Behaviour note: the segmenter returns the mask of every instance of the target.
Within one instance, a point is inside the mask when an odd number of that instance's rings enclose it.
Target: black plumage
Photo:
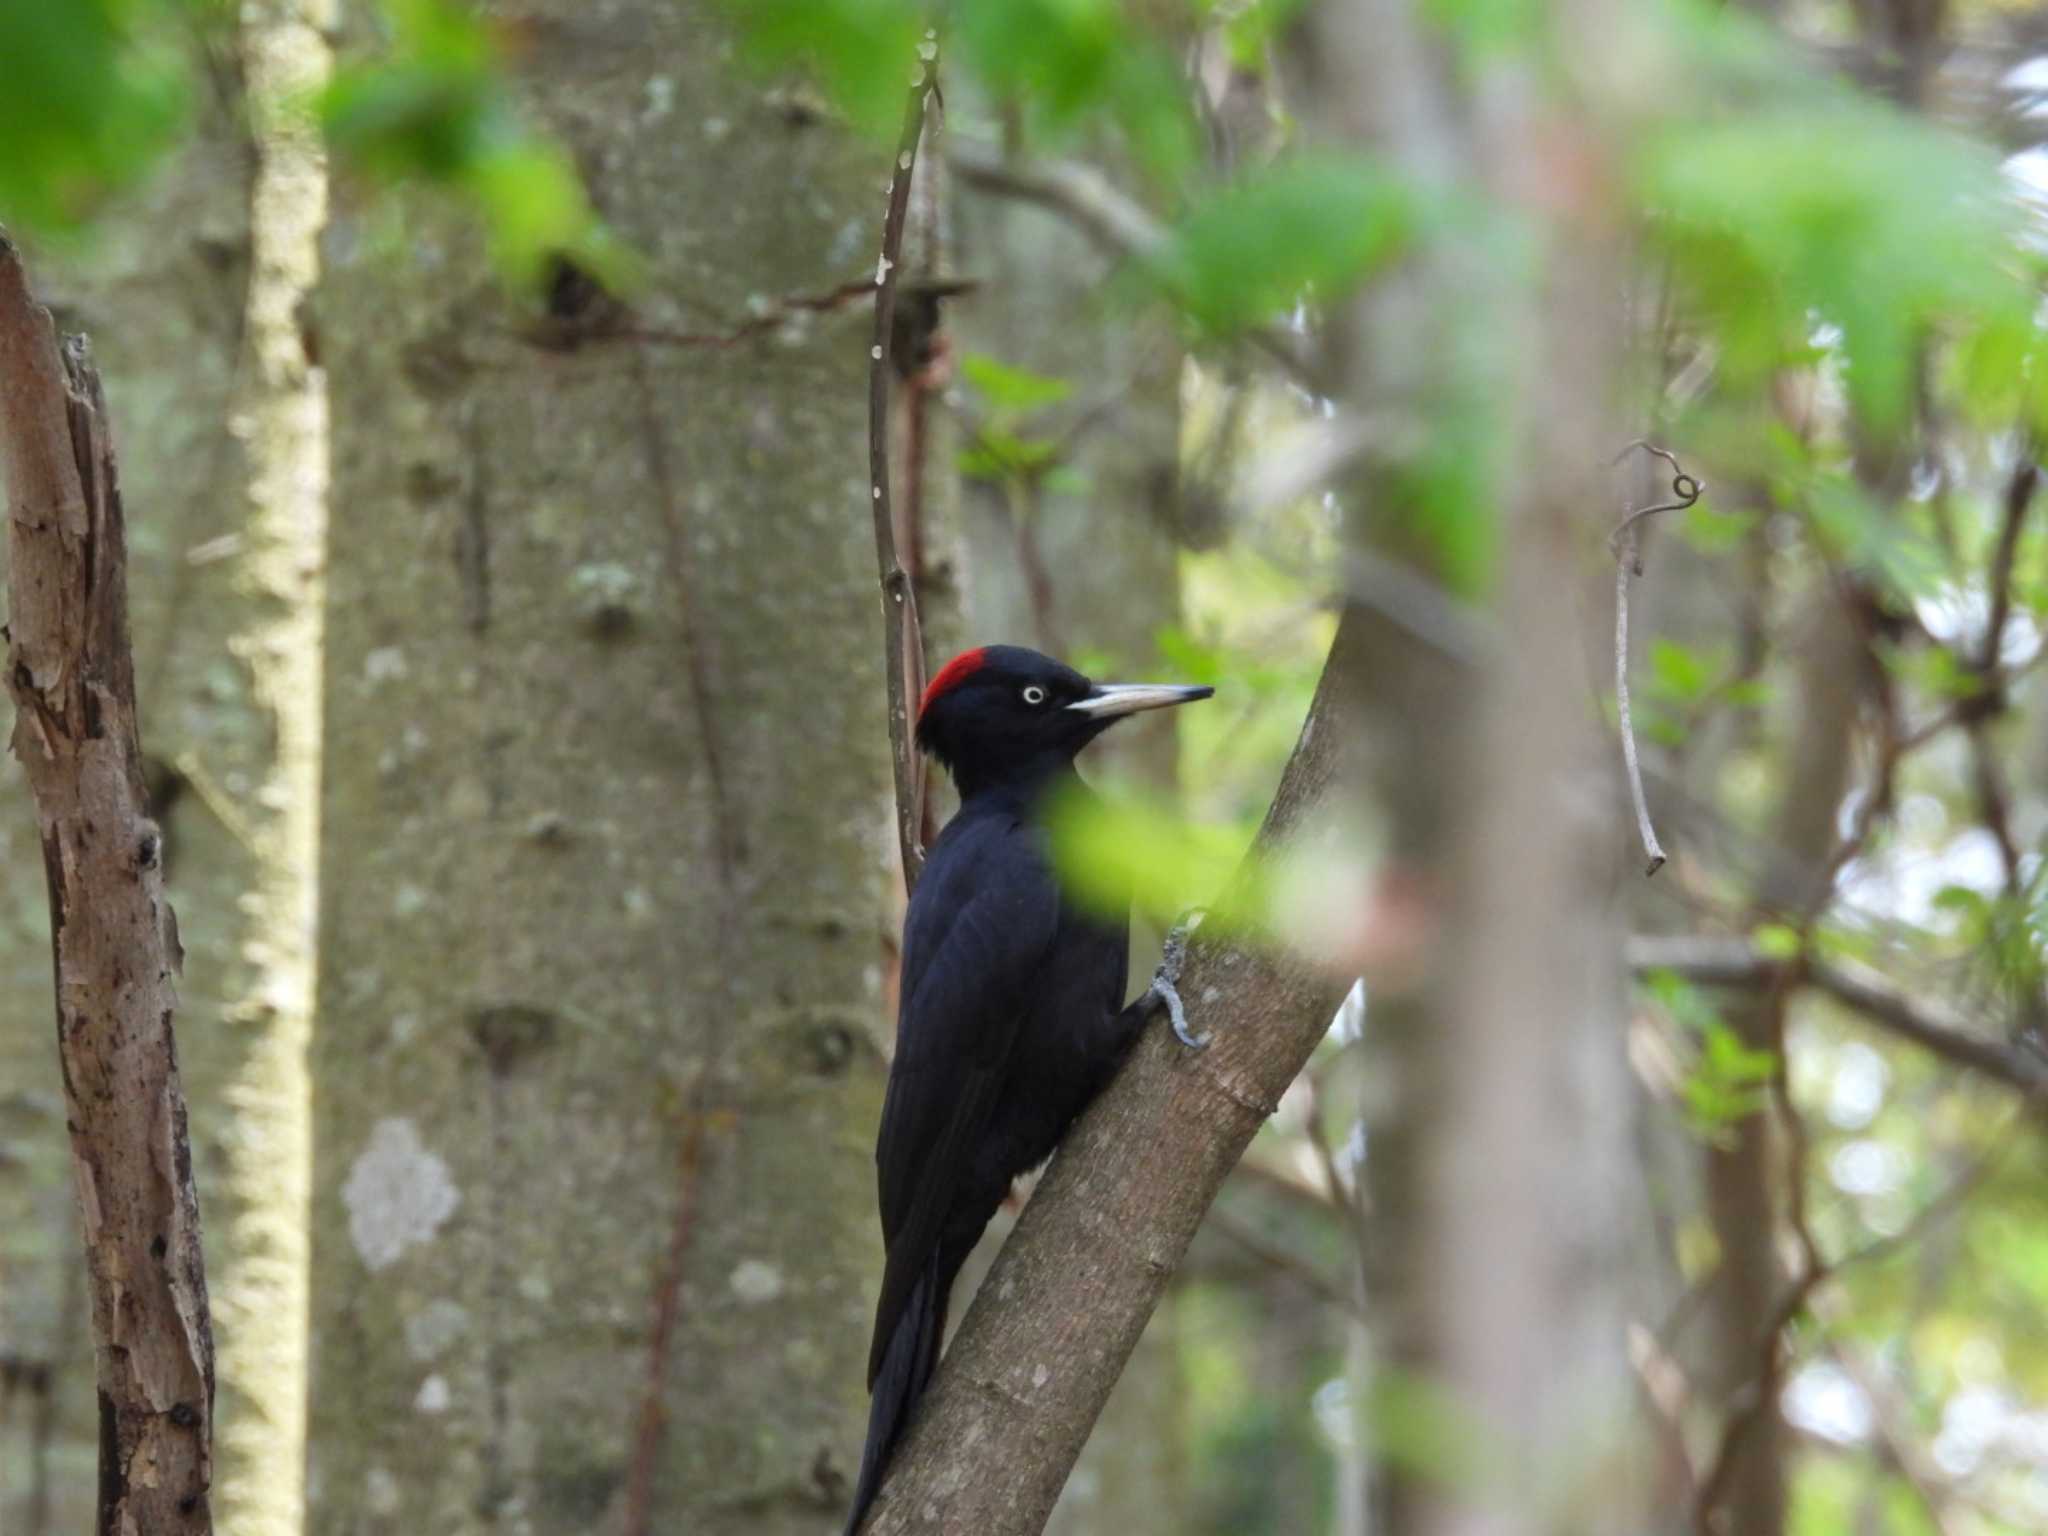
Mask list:
[[[1086,794],[1073,767],[1076,752],[1125,714],[1207,696],[1211,689],[1100,684],[1034,651],[996,645],[963,654],[934,677],[919,710],[918,740],[952,771],[963,805],[931,849],[906,915],[896,1050],[876,1146],[880,1211],[887,1255],[869,1360],[870,1422],[848,1533],[856,1532],[938,1359],[953,1280],[1016,1177],[1045,1161],[1072,1121],[1115,1072],[1148,1015],[1151,995],[1126,1008],[1128,921],[1077,905],[1063,890],[1052,866],[1041,815],[1054,798]]]

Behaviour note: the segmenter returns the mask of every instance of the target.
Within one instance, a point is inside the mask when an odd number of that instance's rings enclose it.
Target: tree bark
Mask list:
[[[1780,1202],[1774,1191],[1786,1175],[1768,1112],[1758,1110],[1734,1126],[1728,1143],[1705,1148],[1706,1205],[1721,1257],[1713,1288],[1712,1336],[1705,1353],[1702,1386],[1727,1414],[1747,1417],[1714,1519],[1741,1536],[1775,1536],[1786,1527],[1787,1507],[1784,1423],[1776,1396],[1755,1405],[1759,1354],[1788,1282],[1779,1256]],[[1865,662],[1862,644],[1840,602],[1822,593],[1801,646],[1798,728],[1785,794],[1776,812],[1772,844],[1800,877],[1758,892],[1763,913],[1781,917],[1805,912],[1826,891],[1816,883],[1836,842],[1837,811],[1847,789],[1859,689],[1853,684]],[[1782,1052],[1790,988],[1772,985],[1730,1000],[1726,1020],[1748,1050]]]
[[[245,464],[232,424],[238,406],[257,408],[241,354],[249,273],[251,155],[230,11],[212,9],[176,31],[194,82],[192,123],[178,152],[97,216],[86,239],[30,253],[40,297],[67,331],[87,331],[120,434],[123,481],[129,487],[128,586],[150,814],[163,837],[163,879],[182,915],[180,1070],[191,1112],[195,1177],[206,1190],[208,1292],[222,1327],[214,1487],[217,1513],[243,1531],[236,1490],[300,1460],[268,1430],[259,1442],[238,1441],[236,1423],[303,1394],[296,1377],[275,1358],[251,1359],[248,1336],[226,1326],[258,1265],[240,1262],[249,1213],[291,1206],[278,1160],[257,1148],[223,1106],[263,1098],[254,1064],[270,1043],[278,907],[250,902],[269,824],[270,717],[248,684],[268,653],[243,651],[254,601],[244,586],[248,541]],[[31,1385],[0,1411],[0,1527],[17,1536],[81,1530],[92,1518],[97,1430],[83,1260],[76,1233],[61,1086],[48,1069],[48,1021],[41,1001],[50,945],[28,785],[10,776],[0,788],[0,1132],[0,1353],[20,1363]],[[259,1301],[252,1309],[275,1318],[289,1313]]]
[[[475,235],[426,214],[400,227],[343,190],[323,242],[327,264],[315,312],[329,372],[335,521],[330,543],[316,1072],[310,1530],[805,1536],[842,1514],[864,1422],[863,1363],[880,1252],[871,1220],[890,811],[862,409],[871,318],[860,305],[792,317],[723,347],[645,338],[730,331],[765,302],[832,291],[874,272],[887,157],[739,67],[730,23],[708,3],[548,1],[520,9],[530,105],[576,157],[598,208],[649,266],[644,292],[618,297],[566,269],[537,313],[497,294]]]
[[[104,1535],[211,1530],[213,1350],[185,1109],[172,1026],[180,948],[163,886],[161,833],[148,814],[126,606],[126,532],[105,400],[82,338],[59,342],[50,314],[34,302],[16,250],[0,235],[0,441],[5,443],[9,497],[10,619],[8,687],[18,711],[12,746],[35,793],[50,900],[60,1055],[92,1304],[101,1420],[97,1529]]]

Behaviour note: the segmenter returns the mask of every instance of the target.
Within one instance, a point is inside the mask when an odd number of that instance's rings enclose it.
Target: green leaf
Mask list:
[[[1043,473],[1056,462],[1059,450],[1055,442],[1016,435],[996,426],[988,426],[981,429],[960,453],[958,461],[961,472],[972,478],[997,482],[1026,479]]]
[[[877,137],[893,137],[900,125],[927,18],[926,8],[912,0],[726,0],[727,7],[740,26],[748,52],[757,63],[769,66],[799,65],[810,69],[834,104],[856,124]]]
[[[1425,0],[1425,12],[1477,57],[1486,58],[1527,48],[1539,38],[1546,11],[1540,0]]]
[[[1937,593],[1948,579],[1946,559],[1937,542],[1907,520],[1906,509],[1877,500],[1845,471],[1827,471],[1810,476],[1803,489],[1814,527],[1827,547],[1840,559],[1879,578],[1893,597],[1905,601]]]
[[[190,0],[149,4],[125,0],[0,0],[0,216],[25,228],[57,233],[75,229],[114,194],[151,168],[185,122],[189,104],[189,37],[180,38],[178,25],[213,8]]]
[[[1804,946],[1799,931],[1786,924],[1761,924],[1752,930],[1751,941],[1758,952],[1766,958],[1778,961],[1790,961],[1798,958]]]
[[[1417,208],[1409,191],[1385,172],[1361,160],[1317,156],[1293,160],[1225,188],[1196,205],[1178,224],[1166,249],[1146,264],[1148,273],[1204,334],[1224,335],[1270,319],[1309,297],[1323,303],[1339,296],[1399,254],[1414,227]]]
[[[386,54],[339,68],[317,102],[327,141],[344,163],[385,183],[423,182],[459,196],[480,216],[489,233],[494,258],[509,280],[527,292],[536,291],[563,259],[572,262],[615,293],[633,287],[640,275],[637,260],[598,221],[567,152],[526,126],[512,103],[499,39],[484,16],[448,0],[384,0],[393,40]]]
[[[1196,6],[1206,22],[1221,21],[1222,31],[1232,62],[1238,69],[1259,75],[1265,74],[1270,49],[1301,9],[1306,0],[1251,0],[1247,3],[1235,5],[1219,3],[1215,0],[1203,0]]]
[[[1679,278],[1714,327],[1728,376],[1758,388],[1799,349],[1815,341],[1817,324],[1835,330],[1823,343],[1840,354],[1849,396],[1868,428],[1885,431],[1900,420],[1909,402],[1916,350],[1930,327],[1943,318],[2008,327],[2027,322],[2032,296],[2017,263],[2017,207],[1990,148],[1845,92],[1815,88],[1805,103],[1715,120],[1682,119],[1647,140],[1638,160],[1639,187]]]
[[[1696,1042],[1696,1054],[1679,1091],[1689,1127],[1698,1135],[1716,1143],[1723,1142],[1734,1125],[1759,1111],[1776,1070],[1776,1057],[1771,1051],[1750,1049],[1721,1017],[1704,990],[1669,972],[1658,972],[1645,979],[1644,988],[1669,1017]]]
[[[1140,29],[1121,0],[976,0],[952,12],[952,46],[997,96],[1019,107],[1040,134],[1058,136],[1099,113],[1116,122],[1143,167],[1162,182],[1175,185],[1195,163],[1196,125],[1177,60],[1161,40]]]
[[[1758,516],[1754,511],[1742,509],[1724,509],[1704,498],[1679,514],[1680,528],[1687,542],[1703,553],[1727,553],[1741,546],[1748,538],[1758,522]]]
[[[1108,915],[1136,908],[1167,922],[1192,903],[1214,903],[1207,921],[1235,924],[1256,920],[1271,897],[1271,888],[1232,880],[1255,828],[1251,825],[1223,826],[1186,820],[1154,802],[1119,800],[1080,791],[1057,800],[1049,820],[1055,866],[1075,899]]]
[[[1678,703],[1693,702],[1705,695],[1711,686],[1719,668],[1715,658],[1665,637],[1653,639],[1650,655],[1652,687],[1665,699]]]
[[[1040,374],[1002,361],[987,354],[969,353],[962,357],[959,364],[961,373],[983,396],[994,410],[1025,413],[1062,402],[1072,395],[1072,384],[1066,380]]]

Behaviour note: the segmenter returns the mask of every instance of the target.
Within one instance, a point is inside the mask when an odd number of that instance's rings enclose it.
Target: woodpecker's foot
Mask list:
[[[1162,949],[1162,959],[1154,975],[1148,994],[1164,1006],[1176,1038],[1186,1047],[1193,1050],[1205,1049],[1211,1042],[1212,1035],[1196,1035],[1189,1025],[1177,985],[1189,935],[1199,923],[1199,916],[1207,909],[1196,907],[1185,911],[1166,937]]]

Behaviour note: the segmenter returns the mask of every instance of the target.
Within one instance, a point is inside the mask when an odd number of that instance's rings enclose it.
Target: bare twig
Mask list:
[[[782,297],[746,319],[714,331],[692,332],[638,325],[625,321],[600,333],[603,339],[629,340],[682,348],[729,349],[791,321],[795,315],[829,313],[852,306],[873,296],[877,290],[873,276],[862,276],[817,294],[798,294]]]
[[[1617,721],[1630,793],[1646,863],[1645,876],[1652,876],[1667,862],[1648,811],[1632,717],[1629,690],[1629,589],[1630,571],[1635,559],[1635,536],[1632,531],[1623,535],[1623,543],[1616,560],[1615,635],[1615,665]]]
[[[1667,862],[1649,813],[1632,719],[1629,691],[1629,579],[1643,571],[1638,545],[1637,524],[1654,514],[1691,507],[1704,489],[1699,481],[1685,473],[1674,455],[1640,438],[1623,449],[1613,462],[1618,464],[1628,453],[1640,449],[1669,463],[1673,470],[1672,500],[1628,512],[1611,536],[1610,545],[1616,559],[1615,656],[1617,716],[1629,789],[1646,862],[1645,876],[1652,876]]]
[[[1204,1223],[1207,1228],[1225,1238],[1268,1269],[1292,1279],[1314,1294],[1319,1300],[1359,1321],[1366,1320],[1361,1299],[1304,1257],[1295,1253],[1219,1207],[1211,1210]]]
[[[1999,848],[2009,897],[2019,898],[2023,891],[2022,853],[2012,825],[2010,798],[1991,737],[1991,717],[2004,707],[2006,680],[2003,674],[2003,639],[2011,609],[2011,585],[2019,540],[2038,480],[2038,470],[2032,458],[2023,458],[2008,484],[2000,533],[1988,577],[1989,608],[1985,635],[1973,668],[1982,682],[1982,692],[1968,700],[1966,724],[1971,751],[1976,792],[1983,820]]]
[[[1639,975],[1663,970],[1705,986],[1754,988],[1775,986],[1788,972],[1892,1032],[1957,1065],[2033,1094],[2048,1086],[2048,1061],[2026,1050],[2009,1046],[1995,1033],[1965,1019],[1940,1002],[1912,997],[1872,970],[1852,962],[1808,956],[1803,962],[1767,957],[1745,938],[1639,936],[1628,941],[1629,966]]]
[[[1706,1478],[1702,1482],[1695,1511],[1702,1531],[1708,1531],[1707,1516],[1717,1505],[1734,1464],[1741,1440],[1775,1392],[1784,1367],[1782,1344],[1783,1332],[1808,1309],[1819,1286],[1849,1271],[1908,1248],[1952,1214],[1982,1185],[2021,1139],[2012,1133],[2042,1099],[2043,1089],[2035,1089],[1988,1141],[1987,1150],[1893,1233],[1878,1237],[1836,1260],[1827,1262],[1801,1217],[1799,1224],[1801,1245],[1807,1250],[1807,1264],[1779,1305],[1760,1339],[1760,1368],[1747,1393],[1745,1408],[1728,1419]],[[1803,1186],[1803,1168],[1795,1176]]]
[[[1987,675],[1995,673],[2001,665],[2003,638],[2011,608],[2012,578],[2019,540],[2040,474],[2032,457],[2023,457],[2009,482],[2004,504],[2004,515],[1988,581],[1990,605],[1979,670]]]
[[[1927,1450],[1913,1438],[1910,1407],[1898,1401],[1898,1391],[1878,1370],[1839,1339],[1830,1338],[1827,1345],[1828,1352],[1870,1404],[1877,1439],[1889,1462],[1916,1496],[1937,1536],[1953,1536],[1955,1526],[1947,1507],[1954,1492]],[[1821,1311],[1820,1299],[1816,1298],[1816,1312]]]
[[[214,1355],[187,1122],[172,1026],[182,954],[164,887],[161,832],[148,815],[127,615],[125,522],[105,401],[83,337],[59,343],[49,312],[35,302],[16,250],[0,232],[0,455],[6,465],[10,565],[7,687],[17,708],[13,745],[36,802],[51,910],[60,1057],[92,1309],[100,1409],[99,1532],[211,1532]]]
[[[929,103],[936,91],[939,49],[935,31],[919,46],[920,64],[908,95],[888,192],[880,258],[875,276],[874,338],[870,349],[868,441],[873,522],[885,632],[885,663],[897,824],[905,887],[913,889],[923,863],[922,825],[925,790],[923,763],[915,747],[912,710],[924,684],[924,662],[915,586],[898,558],[890,496],[888,415],[893,379],[891,358],[897,278],[916,156]]]

